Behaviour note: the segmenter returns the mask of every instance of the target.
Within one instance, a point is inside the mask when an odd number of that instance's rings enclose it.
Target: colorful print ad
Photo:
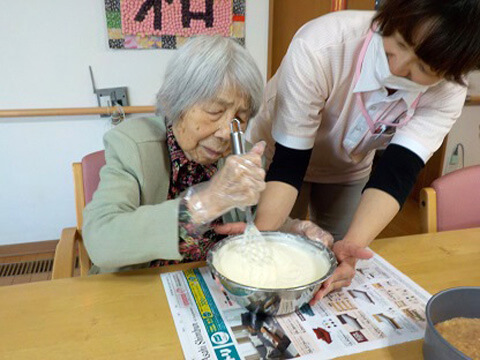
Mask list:
[[[260,316],[249,312],[232,301],[227,294],[220,290],[208,268],[174,272],[161,275],[182,348],[186,359],[244,359],[248,360],[263,359],[330,359],[423,338],[425,329],[425,305],[431,295],[379,256],[375,255],[374,259],[358,262],[357,274],[352,285],[338,292],[332,293],[314,306],[305,305],[293,314],[275,317]]]

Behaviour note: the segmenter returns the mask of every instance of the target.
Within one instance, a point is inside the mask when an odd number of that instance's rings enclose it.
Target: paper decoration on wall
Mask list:
[[[181,45],[190,37],[196,35],[220,35],[233,38],[244,45],[245,40],[245,0],[105,0],[106,15],[109,41],[109,47],[113,49],[174,49]]]

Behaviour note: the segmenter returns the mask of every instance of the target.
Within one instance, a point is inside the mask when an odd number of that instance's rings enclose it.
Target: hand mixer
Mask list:
[[[248,206],[245,209],[246,219],[247,225],[244,234],[245,239],[244,248],[247,249],[246,254],[250,259],[257,261],[264,261],[271,255],[271,251],[265,246],[266,241],[254,224],[251,208],[252,207]],[[232,153],[236,155],[242,155],[246,153],[244,135],[241,129],[241,124],[239,119],[235,118],[230,123],[231,133]]]

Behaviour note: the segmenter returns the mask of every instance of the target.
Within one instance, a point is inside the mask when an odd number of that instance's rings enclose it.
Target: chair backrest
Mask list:
[[[98,151],[85,156],[82,160],[83,182],[84,191],[85,197],[85,204],[87,204],[92,200],[93,194],[96,190],[100,181],[100,176],[99,174],[102,167],[106,164],[105,157],[105,153],[102,149],[102,151]]]
[[[434,190],[436,194],[437,216],[437,231],[443,231],[475,227],[480,227],[480,165],[464,168],[445,175],[435,180],[431,186]]]
[[[80,232],[83,224],[83,209],[92,199],[93,195],[97,188],[100,181],[100,175],[99,177],[100,170],[105,164],[105,155],[103,150],[86,155],[82,160],[81,163],[74,163],[73,166],[76,208],[77,222],[77,228]]]
[[[62,235],[56,249],[55,257],[52,275],[52,279],[68,277],[73,277],[75,265],[75,260],[78,254],[81,276],[86,276],[89,272],[91,266],[91,262],[83,242],[82,234],[83,216],[83,210],[86,204],[90,202],[98,186],[100,180],[99,171],[105,163],[105,158],[104,151],[98,151],[84,157],[80,163],[73,163],[74,186],[77,223],[76,228],[67,228],[62,231]]]

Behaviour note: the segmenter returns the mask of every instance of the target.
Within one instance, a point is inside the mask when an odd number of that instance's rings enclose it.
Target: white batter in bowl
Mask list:
[[[214,276],[233,300],[250,311],[272,315],[284,315],[295,311],[305,304],[309,302],[320,288],[322,283],[330,277],[336,269],[337,263],[334,253],[320,242],[315,242],[299,235],[277,232],[262,232],[263,242],[245,241],[244,235],[240,235],[229,237],[216,244],[207,255],[207,263]],[[252,248],[247,250],[241,247],[248,243]]]
[[[241,241],[233,242],[227,244],[221,248],[214,258],[213,263],[218,272],[231,280],[243,285],[260,288],[278,289],[295,287],[305,285],[316,281],[328,272],[330,265],[324,255],[320,252],[315,252],[308,248],[298,246],[293,243],[278,242],[267,239],[261,239],[255,244],[250,241],[246,243]],[[259,256],[245,256],[253,252],[258,252]]]

